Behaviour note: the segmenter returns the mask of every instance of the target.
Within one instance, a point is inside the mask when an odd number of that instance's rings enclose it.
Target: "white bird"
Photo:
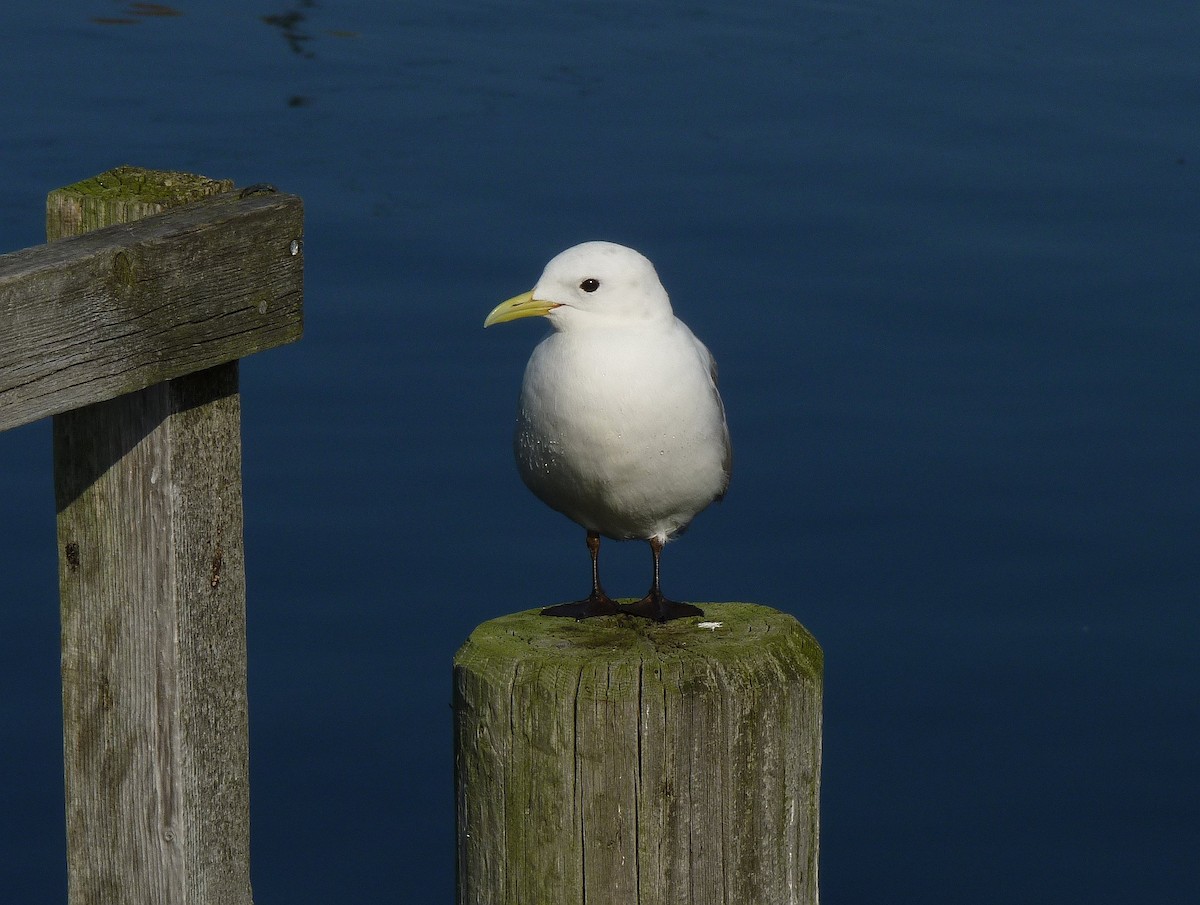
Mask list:
[[[549,262],[534,289],[499,304],[486,317],[484,327],[530,316],[545,316],[553,329],[534,350],[525,370],[513,446],[523,482],[544,502],[585,528],[592,565],[592,591],[586,599],[543,609],[546,614],[582,618],[623,612],[663,621],[703,613],[695,606],[666,599],[660,589],[660,554],[665,543],[684,531],[695,515],[725,494],[731,474],[731,445],[714,362],[708,350],[675,315],[652,263],[634,250],[608,242],[587,242],[560,253]],[[653,582],[648,594],[636,603],[619,605],[604,593],[599,578],[598,557],[601,535],[615,540],[648,540],[653,556]]]

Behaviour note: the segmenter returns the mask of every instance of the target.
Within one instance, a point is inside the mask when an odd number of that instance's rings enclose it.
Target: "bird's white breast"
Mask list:
[[[683,529],[697,513],[722,494],[728,479],[728,441],[723,411],[712,378],[708,353],[683,323],[672,317],[654,326],[616,327],[551,333],[536,347],[527,367],[521,395],[515,441],[516,456],[522,479],[540,499],[590,530],[621,539],[660,537],[663,541]]]

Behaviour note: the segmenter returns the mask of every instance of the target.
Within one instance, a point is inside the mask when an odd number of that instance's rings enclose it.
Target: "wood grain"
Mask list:
[[[299,232],[299,205],[282,196],[243,199],[225,195],[208,205],[51,246],[70,269],[90,260],[94,279],[111,281],[104,293],[88,290],[87,266],[70,278],[43,271],[68,292],[47,307],[60,309],[51,321],[69,332],[58,359],[66,379],[47,371],[26,384],[40,387],[29,399],[83,400],[184,369],[184,375],[56,414],[53,423],[60,576],[68,882],[70,905],[155,903],[159,905],[250,905],[248,732],[238,364],[235,359],[196,369],[215,355],[235,354],[299,327],[299,269],[279,242]],[[119,198],[79,192],[77,225],[167,205],[153,171],[145,171],[144,194],[132,194],[126,211]],[[274,327],[264,327],[260,302],[290,310]],[[273,235],[274,248],[238,256],[237,246]],[[43,337],[46,350],[57,348],[49,334],[29,330],[30,314],[24,335]],[[50,227],[51,236],[70,233],[70,222]],[[88,351],[88,336],[101,346]]]
[[[634,903],[641,905],[815,905],[817,898],[818,813],[823,653],[813,639],[790,615],[751,604],[704,604],[705,619],[656,624],[623,616],[579,621],[541,617],[536,610],[495,619],[477,628],[455,658],[454,687],[459,902],[463,905]],[[700,629],[700,620],[720,625]]]
[[[226,193],[210,201],[0,257],[0,431],[96,402],[297,340],[302,333],[303,205],[298,197],[280,193],[242,196]],[[110,197],[102,205],[109,212],[120,206]],[[149,209],[146,200],[136,201],[137,210]],[[94,223],[95,215],[77,220]]]

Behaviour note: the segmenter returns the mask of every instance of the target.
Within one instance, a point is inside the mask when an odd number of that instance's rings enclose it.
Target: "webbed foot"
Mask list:
[[[541,611],[541,615],[574,618],[578,620],[607,615],[615,615],[623,611],[620,605],[602,592],[598,593],[593,592],[588,598],[570,603],[559,604],[545,608]]]
[[[703,612],[700,608],[690,604],[670,600],[657,593],[652,592],[634,603],[619,605],[620,612],[653,620],[662,623],[675,619],[699,616],[703,616]]]

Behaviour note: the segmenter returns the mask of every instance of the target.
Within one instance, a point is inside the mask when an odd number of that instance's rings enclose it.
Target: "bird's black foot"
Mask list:
[[[578,620],[599,616],[610,615],[615,615],[623,611],[620,605],[602,592],[598,593],[593,592],[589,597],[579,601],[557,605],[545,608],[541,611],[541,615],[574,618]]]
[[[674,619],[698,616],[703,616],[703,612],[700,608],[690,604],[670,600],[657,593],[650,592],[647,596],[636,602],[619,606],[620,612],[653,620],[661,624]]]

